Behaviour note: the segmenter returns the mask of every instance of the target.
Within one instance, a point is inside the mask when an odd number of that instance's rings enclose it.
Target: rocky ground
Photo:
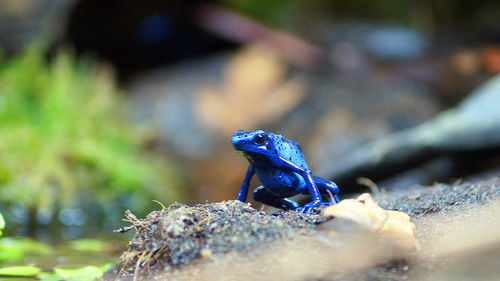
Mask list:
[[[116,265],[103,276],[101,280],[404,280],[408,279],[421,280],[496,280],[500,273],[500,221],[497,217],[500,213],[500,178],[490,177],[469,182],[418,187],[385,193],[373,194],[375,201],[385,209],[402,211],[408,214],[415,225],[415,236],[420,246],[418,251],[404,251],[389,238],[368,229],[358,222],[348,219],[327,217],[323,215],[324,208],[313,214],[305,215],[290,211],[268,214],[238,201],[228,201],[192,206],[176,204],[151,213],[144,219],[138,219],[129,212],[126,218],[133,224],[119,231],[135,230],[136,234]]]

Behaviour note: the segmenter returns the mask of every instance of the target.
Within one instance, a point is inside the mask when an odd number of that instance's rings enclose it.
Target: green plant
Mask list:
[[[2,235],[2,231],[5,227],[5,222],[1,213],[0,214],[0,238]]]
[[[5,237],[0,239],[0,262],[19,260],[21,260],[27,255],[33,254],[48,255],[52,252],[52,248],[47,245],[29,238],[17,238]]]
[[[74,206],[77,198],[86,198],[104,204],[123,195],[133,194],[132,206],[127,207],[143,211],[152,198],[171,202],[179,199],[178,186],[179,182],[173,165],[165,160],[164,155],[147,150],[144,144],[151,136],[151,130],[144,126],[133,125],[127,119],[123,97],[119,95],[110,71],[77,59],[68,51],[61,52],[49,62],[44,57],[44,47],[32,46],[22,56],[8,60],[0,58],[0,201],[5,202],[19,202],[33,210],[44,208],[50,210],[55,206]]]
[[[289,27],[294,22],[294,18],[305,4],[311,4],[310,1],[300,0],[283,1],[277,0],[221,0],[220,2],[231,8],[239,11],[251,17],[264,22],[264,23],[274,25],[272,26]]]

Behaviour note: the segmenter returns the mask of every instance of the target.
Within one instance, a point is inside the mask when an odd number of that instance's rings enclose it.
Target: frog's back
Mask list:
[[[277,149],[278,155],[283,158],[305,169],[309,169],[302,151],[300,147],[297,143],[290,140],[286,138],[281,135],[274,135],[275,139],[275,149]]]

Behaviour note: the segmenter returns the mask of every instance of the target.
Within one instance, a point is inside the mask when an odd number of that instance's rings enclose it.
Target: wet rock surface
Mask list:
[[[498,111],[498,103],[500,95],[500,76],[495,76],[476,89],[464,100],[454,108],[442,112],[431,119],[417,126],[391,134],[355,149],[350,155],[337,161],[331,161],[322,166],[316,173],[335,179],[338,185],[342,185],[346,182],[352,182],[360,174],[373,179],[385,173],[391,174],[439,157],[469,153],[477,153],[482,152],[490,157],[498,154],[500,146],[500,111]]]
[[[417,254],[404,254],[388,239],[378,236],[350,220],[337,218],[327,219],[320,213],[305,215],[290,211],[273,214],[266,214],[238,201],[226,201],[221,203],[202,204],[191,207],[179,204],[151,213],[144,219],[129,218],[136,230],[136,234],[118,263],[103,276],[102,280],[247,280],[250,275],[252,280],[404,280],[411,277],[412,268],[426,270],[433,265],[422,266],[421,260],[431,261],[422,250]],[[418,224],[436,213],[446,217],[460,209],[473,210],[487,202],[496,202],[500,196],[500,178],[493,177],[488,179],[450,185],[440,184],[384,193],[373,196],[384,209],[405,211],[416,225],[417,238],[433,233],[432,219],[425,222],[425,227]]]

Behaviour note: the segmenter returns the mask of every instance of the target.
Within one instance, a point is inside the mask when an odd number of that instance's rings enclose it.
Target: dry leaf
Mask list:
[[[195,102],[196,111],[204,124],[228,135],[233,134],[236,129],[252,130],[264,123],[268,123],[281,117],[302,100],[304,93],[302,81],[296,78],[286,79],[285,75],[286,67],[276,54],[268,50],[257,47],[249,47],[244,49],[232,59],[226,70],[224,80],[217,86],[210,86],[203,89]]]
[[[339,203],[328,207],[324,211],[324,216],[333,216],[337,218],[342,218],[352,220],[371,231],[376,233],[383,238],[386,238],[407,253],[419,250],[419,244],[415,236],[415,225],[410,221],[410,217],[405,213],[397,211],[392,211],[383,209],[375,202],[367,192],[354,199],[349,199],[343,200]]]

